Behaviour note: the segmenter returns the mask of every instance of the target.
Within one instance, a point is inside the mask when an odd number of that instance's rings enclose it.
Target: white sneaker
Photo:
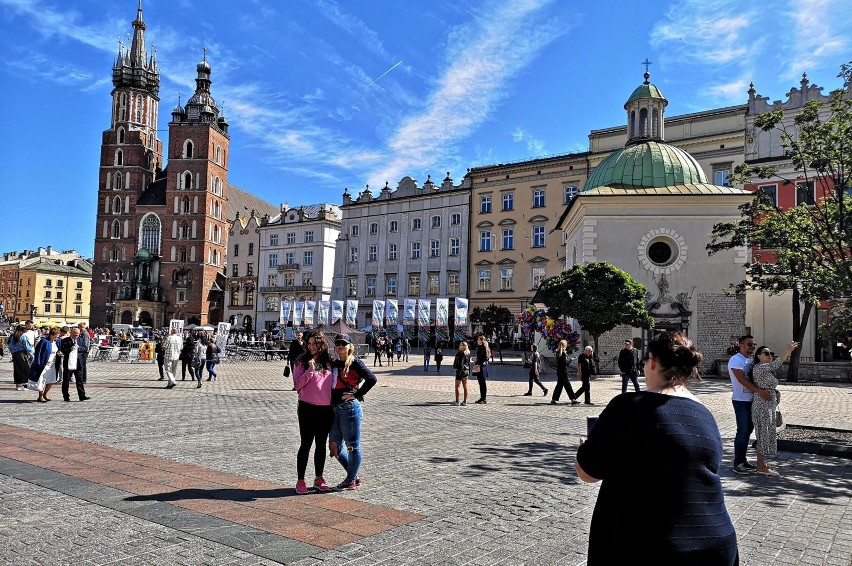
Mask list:
[[[453,402],[452,405],[454,406],[458,406],[461,404],[458,402]]]

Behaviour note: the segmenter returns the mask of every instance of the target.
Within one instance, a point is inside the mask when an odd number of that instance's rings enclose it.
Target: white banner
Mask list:
[[[304,302],[300,301],[296,301],[293,313],[293,327],[300,327],[302,324],[302,320],[304,309]]]
[[[171,319],[169,323],[170,330],[170,332],[172,328],[176,328],[178,333],[178,334],[182,334],[183,330],[184,322],[183,320],[173,319]]]
[[[292,301],[281,301],[280,305],[279,324],[283,326],[287,324],[289,320],[292,307]]]
[[[444,327],[448,326],[448,308],[449,302],[447,298],[436,298],[436,326]]]
[[[315,313],[316,303],[313,301],[306,301],[304,308],[304,321],[306,326],[311,327],[315,326]]]
[[[339,320],[343,318],[343,301],[337,300],[333,300],[332,305],[331,318],[330,323],[333,324]],[[357,311],[357,305],[356,308]]]
[[[229,323],[220,322],[217,326],[217,330],[215,338],[215,343],[218,347],[220,351],[218,355],[220,359],[226,359],[227,342],[231,326]]]
[[[318,323],[324,325],[329,325],[329,319],[330,301],[318,301],[318,312],[319,310],[318,319]]]
[[[346,312],[345,323],[351,327],[355,329],[357,325],[356,323],[358,307],[358,300],[350,300],[352,299],[346,301]]]
[[[467,326],[468,322],[468,299],[456,297],[455,300],[455,326]]]
[[[429,327],[430,321],[431,301],[428,299],[418,299],[418,322],[421,327],[425,326]]]
[[[396,326],[398,322],[398,301],[395,299],[387,299],[385,303],[385,316],[386,322],[390,325]]]
[[[404,299],[404,303],[403,324],[407,326],[413,326],[415,322],[416,317],[415,310],[416,312],[417,299],[409,298]]]
[[[373,300],[373,312],[372,325],[374,328],[378,328],[382,326],[382,322],[384,318],[384,311],[385,305],[384,301],[378,300]]]

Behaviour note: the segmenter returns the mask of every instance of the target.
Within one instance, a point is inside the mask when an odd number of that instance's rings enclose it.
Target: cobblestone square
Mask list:
[[[14,391],[9,362],[0,361],[0,564],[353,564],[584,565],[590,518],[599,486],[581,483],[572,466],[578,438],[585,430],[585,417],[597,414],[620,389],[619,377],[599,377],[592,382],[592,406],[551,405],[549,396],[522,397],[528,386],[520,365],[493,366],[487,405],[453,406],[453,376],[449,367],[424,373],[417,354],[409,362],[376,369],[379,382],[364,402],[362,486],[352,492],[294,497],[297,434],[296,395],[279,362],[220,363],[218,382],[205,382],[199,390],[189,379],[168,391],[158,379],[156,365],[107,362],[90,363],[87,387],[91,401],[63,403],[58,389],[51,392],[52,403],[36,404],[35,393]],[[728,509],[736,525],[742,564],[802,564],[847,565],[852,563],[852,460],[782,452],[777,460],[781,477],[737,476],[730,471],[735,423],[727,381],[707,380],[691,388],[716,416],[725,444],[723,481]],[[845,385],[781,385],[785,422],[852,429],[852,387]],[[324,476],[332,484],[344,479],[343,469],[329,458]],[[546,387],[555,384],[552,368],[543,376]],[[470,382],[470,401],[478,397],[476,381]]]

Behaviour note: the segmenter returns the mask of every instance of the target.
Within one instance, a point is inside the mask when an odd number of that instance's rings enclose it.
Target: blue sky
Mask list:
[[[585,0],[369,0],[344,2],[327,0],[233,1],[143,0],[147,48],[154,44],[161,72],[160,138],[166,141],[170,108],[194,91],[195,67],[206,45],[213,70],[213,93],[232,125],[229,181],[275,204],[340,203],[344,186],[353,192],[390,183],[393,188],[402,176],[442,179],[449,170],[457,184],[469,167],[587,149],[589,130],[623,124],[623,102],[642,80],[644,58],[652,60],[652,81],[667,95],[669,116],[746,102],[749,81],[770,100],[783,99],[806,70],[811,81],[829,90],[839,87],[838,66],[852,58],[852,4],[847,0],[775,1],[758,5],[746,0]],[[0,0],[0,121],[1,209],[8,222],[0,233],[0,252],[50,245],[92,255],[100,141],[109,120],[111,69],[120,36],[126,43],[138,1]]]

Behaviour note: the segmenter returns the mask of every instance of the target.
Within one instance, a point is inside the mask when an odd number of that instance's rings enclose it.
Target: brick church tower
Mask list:
[[[228,125],[210,92],[211,68],[205,59],[197,65],[196,90],[184,107],[175,107],[169,127],[168,172],[166,179],[166,201],[164,249],[168,249],[168,256],[163,258],[163,273],[171,282],[168,298],[172,317],[200,324],[222,322],[225,254],[227,243],[227,161],[229,154]]]
[[[155,57],[146,55],[141,4],[140,0],[130,49],[120,45],[118,57],[114,65],[111,124],[102,137],[90,325],[120,323],[164,327],[172,317],[200,325],[222,321],[225,254],[227,242],[227,163],[229,147],[228,126],[210,92],[210,67],[205,58],[197,67],[196,90],[184,107],[175,107],[169,127],[168,168],[164,168],[163,144],[157,137],[159,74]]]
[[[141,0],[136,18],[132,23],[134,32],[130,49],[121,45],[112,72],[113,84],[110,128],[103,133],[101,149],[90,322],[94,325],[120,321],[121,313],[116,310],[116,302],[124,295],[130,295],[127,288],[133,280],[137,242],[141,236],[136,203],[163,166],[162,143],[157,137],[157,127],[160,77],[155,57],[146,55],[144,36],[145,24],[142,18]],[[148,244],[150,254],[159,254],[159,231]]]

